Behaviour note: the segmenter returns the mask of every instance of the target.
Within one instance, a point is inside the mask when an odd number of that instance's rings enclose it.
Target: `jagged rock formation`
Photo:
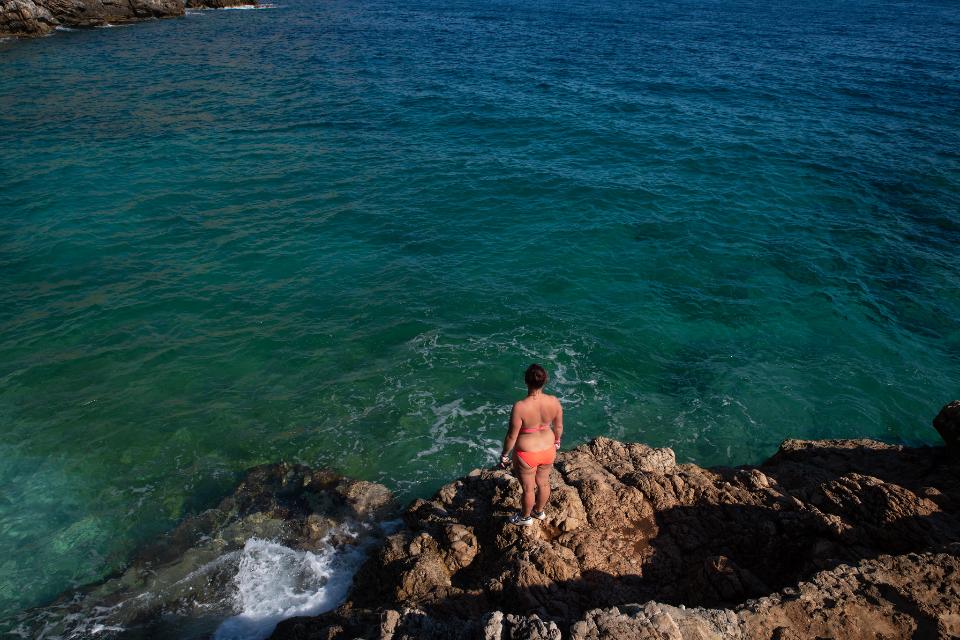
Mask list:
[[[90,27],[139,21],[149,19],[182,16],[187,8],[223,8],[258,4],[257,0],[118,0],[0,0],[0,36],[10,36],[31,37],[47,35],[58,26],[71,27]]]
[[[47,35],[58,26],[73,27],[90,27],[139,21],[148,19],[180,16],[184,14],[184,0],[0,0],[0,36],[9,35],[29,37]]]
[[[128,638],[183,637],[182,622],[187,619],[192,630],[209,632],[234,612],[234,583],[247,541],[258,539],[285,546],[290,550],[321,552],[363,543],[380,535],[376,524],[397,511],[391,494],[383,485],[344,478],[328,470],[313,470],[305,466],[282,463],[259,466],[249,471],[234,492],[214,508],[189,518],[156,543],[141,550],[123,573],[76,592],[65,593],[53,604],[26,613],[20,625],[19,636],[39,638],[113,637],[118,631]]]
[[[547,521],[523,529],[506,524],[507,517],[519,507],[519,483],[504,471],[478,470],[442,488],[431,500],[416,500],[404,514],[405,527],[392,535],[358,573],[348,601],[337,610],[314,618],[294,618],[278,625],[273,639],[416,638],[550,639],[639,638],[897,638],[958,637],[960,629],[960,462],[948,448],[907,448],[867,440],[785,441],[776,455],[758,467],[704,469],[690,464],[676,464],[672,451],[600,438],[559,456]]]
[[[33,36],[44,35],[54,30],[56,26],[60,23],[46,7],[38,4],[32,0],[0,0],[0,36],[8,35],[21,36]]]

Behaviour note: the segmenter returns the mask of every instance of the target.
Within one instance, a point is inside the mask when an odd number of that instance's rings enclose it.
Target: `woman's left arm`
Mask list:
[[[506,436],[503,443],[503,448],[501,456],[501,464],[505,459],[509,463],[509,453],[514,447],[522,425],[522,420],[518,414],[516,404],[514,404],[511,413]]]

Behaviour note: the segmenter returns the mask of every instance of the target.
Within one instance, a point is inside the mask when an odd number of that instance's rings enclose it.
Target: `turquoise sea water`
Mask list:
[[[510,402],[521,394],[521,370],[533,360],[545,364],[566,407],[568,445],[602,435],[674,447],[680,459],[710,465],[760,462],[783,438],[870,437],[914,444],[938,442],[928,422],[942,403],[960,395],[960,9],[954,0],[757,2],[690,0],[567,2],[396,0],[284,0],[269,10],[204,12],[179,19],[0,43],[0,619],[121,568],[134,548],[220,498],[250,465],[286,458],[384,482],[406,499],[430,493],[452,477],[494,460]]]

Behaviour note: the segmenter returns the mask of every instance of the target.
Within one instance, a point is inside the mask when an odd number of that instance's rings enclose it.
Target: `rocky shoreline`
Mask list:
[[[759,466],[705,468],[676,462],[673,450],[600,438],[559,455],[546,520],[525,528],[506,523],[520,503],[520,483],[506,471],[478,469],[401,510],[385,486],[281,462],[254,468],[218,506],[189,518],[156,543],[142,550],[122,573],[25,614],[15,632],[22,637],[209,638],[232,623],[230,637],[270,637],[278,640],[353,639],[553,640],[646,639],[670,640],[844,638],[951,638],[960,636],[960,403],[947,404],[934,421],[947,446],[914,448],[865,440],[785,441],[775,455]],[[354,564],[337,566],[340,557],[355,557]],[[244,584],[244,572],[254,566],[253,577]]]
[[[258,0],[0,0],[0,36],[35,37],[49,35],[58,27],[85,28],[183,16],[186,9],[223,8],[238,6],[258,5]]]
[[[294,610],[314,608],[313,595],[329,587],[339,556],[359,552],[382,541],[385,523],[394,520],[398,509],[390,492],[383,485],[346,478],[328,470],[315,470],[296,464],[278,463],[259,466],[249,470],[234,491],[215,507],[184,520],[174,530],[139,551],[123,571],[99,583],[66,592],[49,605],[25,612],[8,631],[12,636],[36,639],[59,638],[165,638],[192,639],[209,638],[226,620],[252,606],[255,615],[239,616],[234,625],[241,635],[263,637],[281,616]],[[252,592],[244,596],[244,569],[251,570]],[[272,587],[279,596],[272,604],[262,602]],[[341,581],[344,593],[350,576],[349,565]],[[257,628],[266,628],[266,633],[256,634]]]
[[[772,458],[757,467],[704,469],[692,464],[677,464],[672,451],[600,438],[559,456],[553,479],[554,494],[545,522],[523,529],[506,524],[507,516],[519,507],[518,482],[504,471],[478,470],[442,488],[431,500],[416,500],[403,514],[404,523],[360,569],[345,604],[323,616],[283,620],[271,637],[277,640],[361,638],[403,639],[589,639],[828,638],[952,638],[960,635],[960,401],[945,407],[934,422],[948,447],[909,448],[867,440],[786,441]]]

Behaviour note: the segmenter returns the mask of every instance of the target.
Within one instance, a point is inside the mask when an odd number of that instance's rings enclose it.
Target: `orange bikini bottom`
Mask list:
[[[532,452],[526,451],[515,450],[515,454],[524,462],[531,467],[535,467],[542,465],[552,464],[555,460],[556,454],[556,449],[552,447],[545,450]]]

